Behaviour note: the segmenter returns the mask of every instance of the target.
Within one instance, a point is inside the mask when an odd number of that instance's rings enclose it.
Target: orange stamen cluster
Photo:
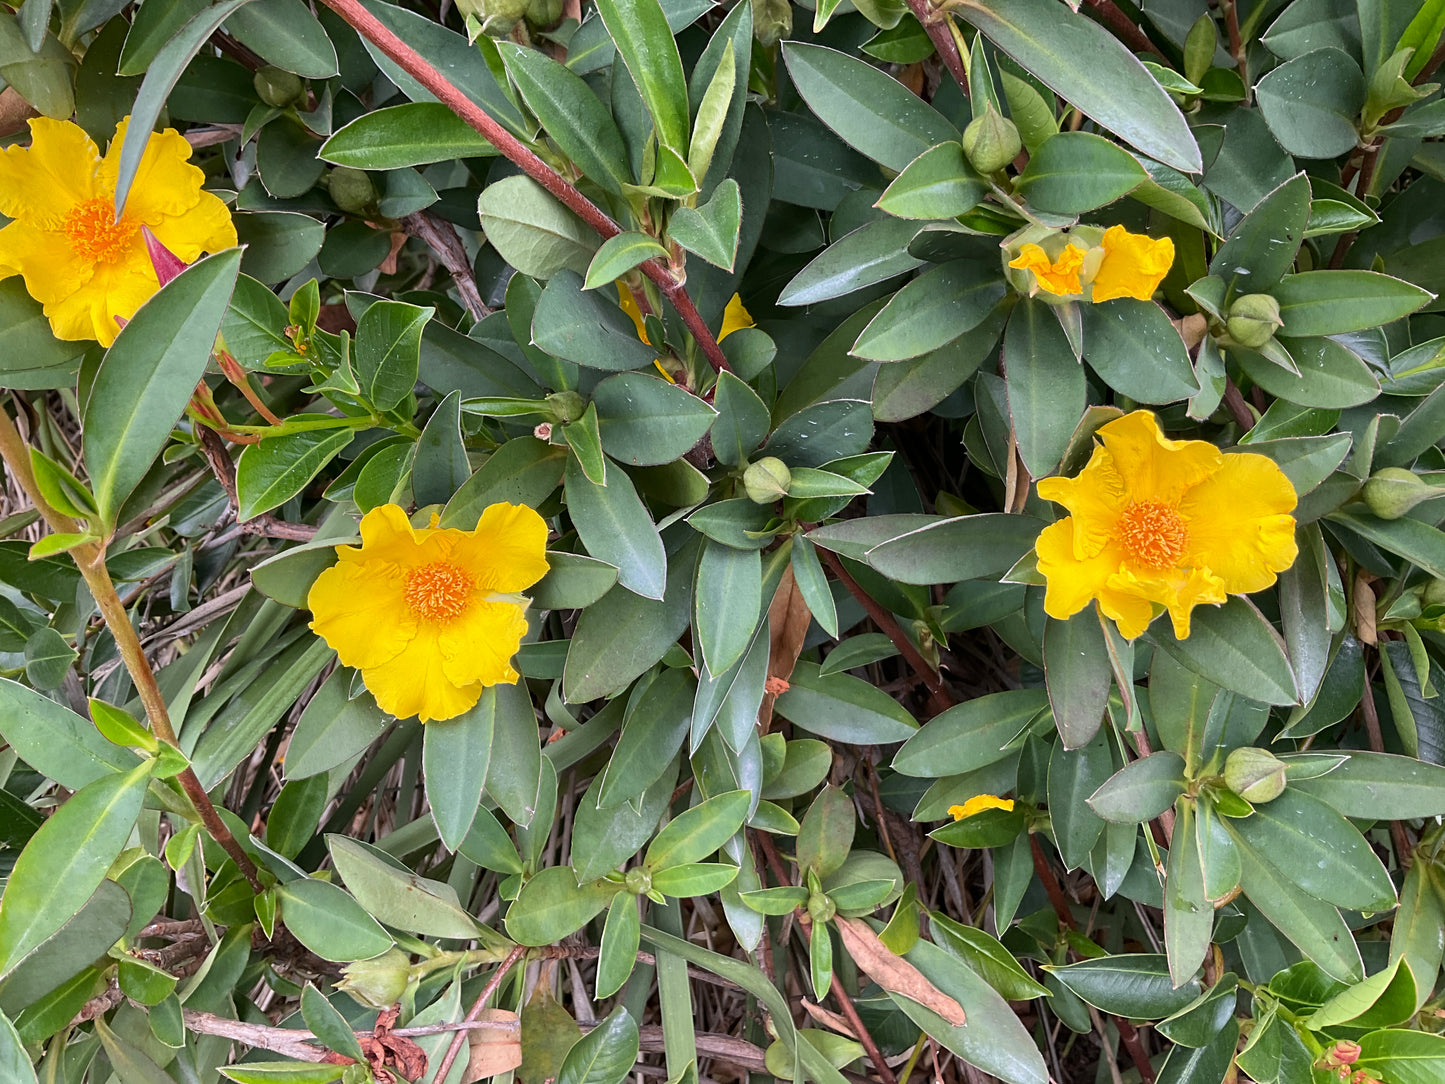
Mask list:
[[[414,569],[407,577],[404,594],[408,605],[419,616],[425,619],[444,622],[454,619],[467,609],[473,592],[473,582],[466,572],[452,563],[443,561],[428,564]]]
[[[137,223],[124,217],[116,221],[113,204],[110,200],[95,198],[77,204],[65,218],[64,229],[74,254],[97,263],[109,263],[118,260],[125,254],[137,231]]]
[[[1189,542],[1188,529],[1179,513],[1168,504],[1154,499],[1131,503],[1119,518],[1116,529],[1119,540],[1129,555],[1142,564],[1155,569],[1171,568],[1177,564]]]

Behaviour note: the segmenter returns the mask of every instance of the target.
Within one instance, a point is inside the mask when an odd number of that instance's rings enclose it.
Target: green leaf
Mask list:
[[[1006,285],[995,268],[975,259],[955,260],[936,266],[904,286],[861,332],[850,351],[854,356],[877,361],[897,361],[917,357],[948,344],[986,320],[1006,291]]]
[[[146,74],[130,111],[130,120],[119,156],[115,186],[115,208],[117,221],[124,210],[129,191],[138,173],[151,134],[176,82],[203,46],[228,18],[250,0],[224,0],[199,11],[159,49],[147,66]],[[183,317],[179,320],[168,319],[158,321],[158,328],[191,330]],[[168,343],[168,337],[148,330],[135,337],[142,341],[149,340],[158,345]],[[194,384],[189,382],[183,389],[188,395]],[[226,289],[227,295],[234,280],[233,273]],[[126,401],[135,401],[133,390]],[[204,347],[209,350],[209,340]]]
[[[1040,211],[1065,215],[1080,214],[1116,201],[1149,179],[1149,174],[1133,155],[1098,135],[1080,132],[1062,132],[1046,141],[1030,158],[1028,165],[1017,181],[1018,189],[1032,207]]]
[[[1205,894],[1194,803],[1182,800],[1175,804],[1176,819],[1163,888],[1164,932],[1171,983],[1181,986],[1191,981],[1207,955],[1214,924],[1214,910]]]
[[[1354,59],[1342,50],[1328,46],[1297,57],[1265,74],[1255,88],[1259,108],[1273,136],[1288,153],[1303,158],[1333,158],[1354,148],[1359,137],[1355,125],[1365,100],[1365,79]]]
[[[648,849],[644,864],[648,869],[655,870],[699,862],[713,854],[735,835],[747,817],[752,795],[748,791],[738,790],[715,795],[678,815],[659,831]]]
[[[1086,406],[1086,376],[1052,307],[1035,299],[1023,299],[1013,310],[1005,334],[1002,356],[1007,375],[1008,407],[1017,439],[1019,454],[1032,477],[1043,477],[1055,472]]]
[[[268,847],[287,858],[294,858],[311,841],[320,825],[321,818],[328,800],[328,788],[326,779],[317,775],[303,779],[291,780],[282,786],[268,817],[266,827],[266,842]]]
[[[281,918],[290,932],[307,948],[322,958],[336,962],[349,962],[373,957],[392,947],[392,939],[351,895],[336,885],[310,878],[300,878],[277,886],[278,901],[281,906]]]
[[[1295,704],[1298,698],[1294,677],[1280,636],[1250,603],[1240,598],[1232,598],[1220,607],[1198,607],[1193,611],[1190,635],[1183,641],[1176,639],[1171,628],[1161,627],[1149,633],[1154,642],[1184,666],[1219,686],[1271,705]]]
[[[1413,518],[1405,517],[1393,520],[1381,520],[1362,509],[1358,511],[1351,509],[1331,513],[1329,520],[1392,553],[1400,556],[1436,577],[1445,577],[1445,532]]]
[[[1158,751],[1129,764],[1113,775],[1087,799],[1089,806],[1104,819],[1117,823],[1139,823],[1152,820],[1171,807],[1186,788],[1184,759],[1175,752]]]
[[[513,175],[488,185],[478,199],[478,211],[485,236],[506,262],[525,275],[547,280],[565,267],[580,276],[585,273],[600,240],[590,228],[535,181],[523,175]]]
[[[1085,359],[1106,384],[1120,394],[1143,403],[1170,403],[1190,398],[1200,391],[1184,342],[1161,308],[1152,302],[1121,298],[1083,307]]]
[[[539,795],[545,783],[546,773],[537,739],[537,723],[534,706],[525,685],[498,684],[484,690],[481,700],[495,702],[486,792],[519,828],[529,826],[539,808]]]
[[[839,868],[848,857],[852,846],[857,824],[851,798],[838,788],[828,785],[817,796],[802,819],[797,838],[796,855],[802,873],[812,873],[825,878]]]
[[[607,764],[598,800],[601,806],[610,806],[625,801],[636,801],[667,770],[688,734],[696,688],[694,676],[686,670],[666,670],[630,703],[623,721],[621,737]]]
[[[329,1049],[352,1058],[359,1062],[365,1062],[365,1055],[349,1023],[316,987],[307,982],[302,991],[300,1008],[306,1027]]]
[[[1032,548],[1042,524],[1028,516],[997,513],[984,513],[933,522],[884,538],[864,551],[863,558],[871,568],[901,583],[920,585],[995,578],[1009,569]],[[832,550],[826,528],[808,535],[812,541]],[[863,524],[890,517],[872,517],[851,522],[854,529]],[[845,549],[839,549],[846,556],[854,556]],[[880,531],[888,528],[878,523]]]
[[[359,320],[355,339],[354,370],[363,395],[382,412],[396,408],[412,390],[418,378],[421,335],[425,326],[435,312],[434,308],[417,306],[395,301],[382,300],[369,306]]]
[[[575,1043],[568,1052],[557,1078],[557,1084],[620,1084],[627,1076],[637,1058],[639,1046],[639,1032],[636,1024],[625,1008],[619,1005],[605,1020]],[[625,904],[637,910],[630,899]]]
[[[693,625],[702,655],[710,674],[722,674],[741,658],[751,642],[758,624],[762,605],[762,563],[759,551],[736,549],[709,539],[705,544],[699,563],[693,601],[694,609]]]
[[[738,99],[735,90],[740,79],[745,79],[746,61],[741,72],[737,60],[737,50],[727,30],[721,28],[714,36],[714,42],[721,41],[723,45],[701,98],[694,103],[696,116],[689,147],[687,164],[690,171],[701,184],[711,167],[718,142],[736,112],[732,104]],[[695,69],[689,85],[689,98],[693,99],[703,71]],[[751,9],[746,15],[750,22]],[[738,124],[734,124],[734,138]]]
[[[152,770],[147,761],[126,772],[106,775],[84,786],[43,823],[16,860],[6,885],[4,909],[0,909],[0,975],[8,974],[27,955],[65,924],[94,892],[125,845],[139,815]]]
[[[541,610],[562,609],[582,609],[601,599],[616,582],[617,570],[604,562],[580,555],[561,552],[549,552],[547,558],[550,566],[547,575],[529,591],[534,608]]]
[[[1433,1084],[1445,1071],[1445,1036],[1407,1029],[1383,1029],[1363,1035],[1359,1041],[1361,1050],[1357,1064],[1393,1084]]]
[[[226,30],[268,63],[306,78],[326,79],[338,73],[336,52],[324,29],[308,8],[298,0],[252,0],[227,18]]]
[[[1383,325],[1412,313],[1433,298],[1429,292],[1403,280],[1375,272],[1359,270],[1320,270],[1285,276],[1272,292],[1278,301],[1283,322],[1281,334],[1292,337],[1333,335]]]
[[[1202,990],[1196,977],[1176,987],[1171,980],[1165,956],[1153,954],[1116,954],[1062,966],[1046,964],[1045,969],[1084,1001],[1109,1014],[1134,1019],[1162,1019],[1187,1006],[1196,999]]]
[[[1113,766],[1107,735],[1099,731],[1088,743],[1070,749],[1062,742],[1055,745],[1049,759],[1046,792],[1053,836],[1061,856],[1069,868],[1076,868],[1084,864],[1106,827],[1105,822],[1085,801],[1109,779]]]
[[[1048,706],[1047,694],[1041,689],[1021,689],[985,695],[951,707],[925,724],[894,755],[892,766],[894,770],[908,776],[934,778],[971,771],[1003,759],[1007,748]]]
[[[134,753],[110,743],[99,734],[91,722],[45,696],[10,679],[0,679],[0,736],[33,769],[69,789],[78,790],[99,778],[136,768],[137,760]]]
[[[438,524],[443,528],[454,527],[469,530],[475,527],[487,506],[502,501],[538,507],[548,498],[561,482],[567,456],[565,450],[536,440],[511,439],[496,450],[453,496],[447,505]]]
[[[291,433],[270,437],[245,447],[237,464],[238,516],[243,522],[280,506],[302,491],[331,460],[352,441],[355,430],[349,427],[332,427]],[[331,415],[294,415],[292,421],[332,419]]]
[[[341,1079],[345,1071],[345,1066],[330,1065],[293,1061],[261,1061],[240,1065],[223,1066],[219,1070],[221,1075],[237,1084],[328,1084]]]
[[[986,981],[1005,998],[1012,1001],[1029,1000],[1047,995],[1047,990],[1027,973],[1014,956],[1003,944],[983,930],[957,922],[938,912],[929,912],[929,928],[938,945],[961,960]]]
[[[921,265],[925,261],[910,254],[907,247],[920,230],[918,223],[892,218],[883,218],[866,223],[836,241],[810,262],[783,288],[778,300],[778,305],[789,306],[807,305],[852,293],[907,272]]]
[[[959,139],[957,129],[941,114],[886,73],[854,57],[823,46],[791,41],[784,43],[782,53],[795,87],[817,116],[852,147],[888,168],[899,172],[935,144]]]
[[[487,774],[493,737],[496,703],[494,697],[485,697],[459,717],[423,727],[423,773],[427,798],[443,844],[454,852],[467,835],[477,814]]]
[[[1445,814],[1445,768],[1409,757],[1383,753],[1348,751],[1346,760],[1328,774],[1316,778],[1291,780],[1290,789],[1321,799],[1345,816],[1370,821],[1427,818]]]
[[[1043,646],[1045,661],[1045,677],[1055,722],[1062,741],[1061,748],[1077,749],[1091,742],[1100,729],[1113,679],[1104,632],[1096,613],[1090,608],[1065,621],[1049,618],[1045,624]]]
[[[1286,347],[1298,370],[1292,373],[1261,354],[1243,349],[1231,349],[1231,354],[1250,378],[1269,394],[1287,396],[1287,401],[1303,406],[1321,409],[1337,409],[1363,405],[1379,395],[1379,383],[1372,371],[1359,357],[1332,338],[1279,339],[1277,344]]]
[[[709,895],[719,891],[734,881],[738,873],[738,867],[728,863],[695,863],[673,866],[659,870],[652,875],[652,887],[656,891],[675,898],[687,898]]]
[[[606,106],[578,75],[539,50],[520,47],[508,41],[498,41],[497,46],[508,72],[528,106],[566,157],[587,176],[612,195],[622,195],[623,186],[633,182],[623,138]]]
[[[465,158],[496,155],[496,149],[448,107],[436,102],[413,102],[374,110],[365,113],[336,131],[316,152],[318,157],[329,162],[358,169],[381,170],[397,169]]]
[[[1060,11],[1050,0],[965,0],[957,12],[1006,54],[1090,118],[1146,154],[1183,172],[1198,173],[1203,169],[1199,149],[1178,108],[1140,62],[1106,29],[1081,14]]]
[[[331,834],[326,839],[333,863],[358,903],[374,918],[396,928],[428,936],[472,939],[477,936],[477,925],[457,901],[456,893],[449,885],[420,877],[362,842]],[[289,882],[288,889],[299,882]]]
[[[967,213],[980,203],[987,190],[985,183],[965,160],[960,142],[950,140],[931,147],[916,157],[893,179],[875,205],[894,217],[909,219],[946,219]]]
[[[821,678],[816,665],[800,661],[790,678],[790,688],[776,699],[774,707],[778,713],[804,729],[831,740],[866,745],[889,744],[909,739],[918,729],[910,714],[889,695],[851,675],[835,674]]]
[[[618,371],[649,367],[660,351],[638,338],[633,322],[616,304],[597,293],[585,290],[581,277],[570,270],[557,270],[538,300],[532,322],[532,336],[536,346],[555,356],[591,368]]]
[[[98,369],[82,417],[85,462],[103,524],[113,524],[122,503],[141,480],[170,438],[172,424],[180,417],[206,367],[239,271],[240,250],[231,250],[200,260],[153,295],[122,329]]]
[[[1235,835],[1241,866],[1241,886],[1250,900],[1300,951],[1328,974],[1344,982],[1358,982],[1365,976],[1359,953],[1352,934],[1335,908],[1301,891],[1265,857]],[[1237,822],[1226,819],[1225,824],[1232,834]]]
[[[667,464],[681,457],[697,445],[709,431],[718,415],[703,399],[649,372],[623,372],[602,380],[591,394],[596,407],[602,447],[610,457],[628,464],[642,466]]]
[[[609,471],[607,485],[598,485],[588,479],[574,458],[568,458],[564,481],[568,507],[579,536],[591,556],[618,567],[618,585],[646,598],[662,600],[667,577],[667,558],[656,528],[627,475],[620,470]]]
[[[598,0],[597,9],[655,125],[658,143],[684,157],[688,149],[690,112],[687,87],[677,44],[658,0]]]
[[[36,1084],[37,1078],[23,1044],[12,1023],[4,1014],[0,1012],[0,1077],[15,1084]]]
[[[732,272],[737,256],[742,218],[741,192],[736,180],[727,177],[717,187],[709,201],[696,209],[685,206],[678,208],[669,220],[667,234],[669,240],[725,271]]]
[[[525,884],[507,912],[505,923],[508,934],[520,944],[534,946],[550,944],[575,932],[603,910],[621,889],[621,885],[608,881],[595,881],[578,884],[575,873],[570,866],[554,866],[541,870]]]
[[[593,256],[586,273],[583,289],[591,290],[608,284],[649,259],[660,258],[666,259],[668,254],[665,248],[649,235],[636,232],[624,232],[611,237],[601,245]]]

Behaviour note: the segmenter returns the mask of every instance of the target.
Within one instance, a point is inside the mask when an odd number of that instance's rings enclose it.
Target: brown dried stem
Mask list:
[[[476,1021],[486,1003],[496,991],[512,968],[522,957],[526,951],[525,947],[517,945],[499,965],[462,1022],[469,1023]],[[466,1031],[458,1031],[449,1046],[437,1070],[432,1079],[441,1081],[445,1079],[466,1040]]]
[[[466,307],[473,319],[479,321],[493,311],[482,301],[470,263],[452,224],[424,211],[405,216],[402,223],[406,231],[426,243],[451,275]]]
[[[322,0],[364,38],[372,43],[493,145],[498,151],[593,228],[605,240],[623,232],[619,224],[464,94],[437,69],[378,20],[357,0]],[[681,278],[665,265],[654,259],[640,264],[639,269],[656,284],[671,303],[715,370],[722,371],[730,368],[725,355],[684,288]]]
[[[105,544],[99,540],[77,545],[69,551],[86,582],[131,677],[156,739],[173,746],[179,746],[164,699],[135,629],[117,593],[105,563]],[[50,506],[38,489],[31,467],[29,449],[7,412],[0,408],[0,454],[13,477],[54,533],[81,533],[81,524]],[[188,767],[176,777],[195,808],[207,832],[226,851],[255,893],[263,891],[254,863],[224,823],[192,768]]]

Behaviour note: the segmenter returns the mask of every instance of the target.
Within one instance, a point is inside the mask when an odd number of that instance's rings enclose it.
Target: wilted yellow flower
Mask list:
[[[734,331],[755,327],[755,322],[743,304],[739,295],[734,294],[725,309],[723,316],[723,322],[717,337],[719,343]],[[629,289],[620,282],[617,285],[621,309],[633,320],[640,341],[651,345],[645,332],[644,320]],[[662,365],[660,359],[655,359],[654,364],[662,375],[671,382],[675,382],[674,378]]]
[[[421,722],[450,719],[474,706],[486,686],[515,683],[519,675],[510,663],[529,627],[524,613],[529,601],[517,594],[539,580],[549,568],[544,554],[548,527],[531,507],[501,503],[488,506],[474,530],[413,528],[401,508],[390,504],[371,509],[361,520],[361,547],[337,546],[339,562],[323,572],[310,589],[307,602],[314,615],[310,627],[337,651],[341,663],[358,669],[381,709],[399,718],[418,716]]]
[[[1100,302],[1122,297],[1148,301],[1173,265],[1174,246],[1171,238],[1154,239],[1142,234],[1134,234],[1117,225],[1105,231],[1102,241],[1104,256],[1092,281],[1092,301]]]
[[[1123,637],[1140,636],[1155,615],[1155,603],[1168,609],[1178,638],[1188,637],[1192,607],[1267,588],[1298,554],[1291,514],[1298,498],[1289,480],[1272,460],[1254,453],[1224,454],[1206,441],[1165,439],[1152,412],[1140,410],[1105,424],[1098,432],[1102,442],[1077,478],[1047,478],[1038,483],[1039,496],[1066,506],[1071,515],[1045,528],[1037,540],[1038,567],[1047,582],[1044,610],[1049,616],[1064,620],[1097,599],[1101,613],[1116,622]]]
[[[968,799],[964,804],[949,806],[948,813],[956,822],[989,809],[1000,809],[1008,812],[1014,809],[1014,800],[1002,798],[991,794],[981,794]]]
[[[29,293],[42,304],[56,337],[68,340],[94,339],[107,346],[117,337],[120,320],[129,319],[160,286],[141,231],[146,226],[166,248],[185,262],[236,245],[238,239],[227,208],[218,197],[202,190],[203,172],[187,162],[192,148],[173,128],[151,135],[120,221],[115,220],[114,201],[120,152],[129,118],[120,122],[104,160],[84,130],[70,122],[38,117],[30,121],[31,145],[0,150],[0,212],[15,220],[0,230],[0,278],[21,273]]]
[[[1017,258],[1010,262],[1008,266],[1031,272],[1038,288],[1056,296],[1077,295],[1081,293],[1080,272],[1084,265],[1086,251],[1073,244],[1066,245],[1057,259],[1051,261],[1043,248],[1035,243],[1025,243]]]

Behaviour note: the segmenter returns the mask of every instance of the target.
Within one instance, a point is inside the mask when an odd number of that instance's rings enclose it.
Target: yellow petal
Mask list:
[[[750,314],[743,304],[739,295],[734,294],[724,311],[722,327],[718,335],[719,342],[735,331],[755,327],[754,321]]]
[[[1074,556],[1081,560],[1098,554],[1114,535],[1115,524],[1129,502],[1123,480],[1108,449],[1096,447],[1089,462],[1076,478],[1049,478],[1038,481],[1037,492],[1042,498],[1064,505],[1072,514]]]
[[[1249,453],[1224,455],[1220,470],[1184,494],[1178,509],[1189,523],[1190,543],[1182,563],[1203,567],[1220,577],[1228,594],[1241,594],[1262,590],[1275,582],[1277,573],[1291,566],[1298,554],[1292,512],[1298,500],[1292,485],[1277,465],[1265,456]]]
[[[1014,800],[1002,798],[991,794],[982,794],[969,798],[964,804],[949,806],[948,813],[954,820],[958,821],[989,809],[1001,809],[1005,811],[1012,811],[1015,806]]]
[[[1105,232],[1102,242],[1105,254],[1092,281],[1092,301],[1100,302],[1122,297],[1149,300],[1172,266],[1174,255],[1173,241],[1168,238],[1156,240],[1145,235],[1130,233],[1121,226],[1112,226]]]
[[[387,663],[402,653],[418,634],[418,619],[408,606],[404,595],[405,579],[395,565],[383,561],[368,560],[341,562],[323,571],[309,590],[307,604],[314,616],[309,626],[333,648],[344,665],[365,669]]]
[[[422,723],[453,718],[475,706],[484,688],[480,685],[457,686],[445,674],[437,626],[423,623],[414,639],[393,660],[362,671],[363,681],[382,709],[398,718],[418,717]]]
[[[512,593],[523,591],[538,581],[548,570],[545,551],[548,530],[545,522],[535,510],[524,505],[497,502],[484,511],[475,529],[468,533],[458,532],[449,558],[468,572],[477,588],[485,592]]]
[[[648,341],[645,331],[644,319],[629,289],[618,280],[617,287],[621,309],[631,318],[635,326],[637,335],[642,342],[647,343]]]
[[[58,228],[75,204],[97,197],[96,170],[100,160],[96,146],[77,124],[45,118],[35,118],[30,121],[31,143],[29,147],[13,146],[0,151],[0,214],[50,228]]]
[[[1219,578],[1203,568],[1154,576],[1140,574],[1125,568],[1109,579],[1101,600],[1101,607],[1108,616],[1115,616],[1108,610],[1113,609],[1126,616],[1117,619],[1121,633],[1131,639],[1143,631],[1153,614],[1152,606],[1156,603],[1169,611],[1177,639],[1186,639],[1190,633],[1190,616],[1194,607],[1203,604],[1218,604],[1226,601],[1227,595]],[[1146,606],[1149,610],[1149,618],[1140,622]]]
[[[1027,243],[1022,246],[1019,256],[1008,265],[1029,271],[1038,287],[1048,293],[1058,296],[1078,295],[1082,290],[1079,274],[1084,264],[1085,251],[1072,243],[1065,246],[1057,260],[1051,261],[1042,247],[1034,243]]]
[[[439,548],[435,543],[424,549],[419,534],[411,525],[404,511],[397,504],[378,505],[366,513],[360,523],[361,547],[339,546],[336,551],[342,563],[355,561],[376,562],[390,562],[403,571],[443,558],[438,552]]]
[[[473,602],[463,614],[440,627],[437,640],[444,674],[450,683],[460,686],[476,683],[483,686],[515,683],[519,675],[510,663],[528,629],[524,608],[514,603],[478,601]]]
[[[1057,619],[1065,620],[1081,610],[1092,600],[1098,598],[1109,576],[1120,568],[1121,556],[1118,547],[1111,544],[1094,556],[1081,559],[1074,552],[1072,519],[1067,517],[1043,529],[1036,543],[1039,572],[1046,578],[1045,613]]]
[[[71,296],[92,278],[93,266],[73,253],[64,234],[40,228],[25,219],[18,219],[0,230],[0,263],[25,277],[27,293],[43,304],[54,304]],[[61,335],[62,338],[95,338],[88,332],[80,335]]]
[[[202,191],[196,203],[181,215],[163,219],[150,227],[155,236],[172,252],[185,263],[192,263],[204,253],[214,253],[237,245],[237,236],[229,208],[214,194]]]
[[[159,133],[150,134],[127,199],[124,211],[126,217],[153,227],[166,219],[180,216],[195,206],[199,199],[204,173],[189,162],[192,147],[178,131],[168,128]],[[118,177],[119,159],[129,120],[128,116],[120,122],[99,170],[100,185],[106,193],[113,195]]]
[[[1123,480],[1128,501],[1156,500],[1175,505],[1185,491],[1198,484],[1218,470],[1224,457],[1219,450],[1207,442],[1194,440],[1176,441],[1164,437],[1152,412],[1141,409],[1107,423],[1097,431]]]

